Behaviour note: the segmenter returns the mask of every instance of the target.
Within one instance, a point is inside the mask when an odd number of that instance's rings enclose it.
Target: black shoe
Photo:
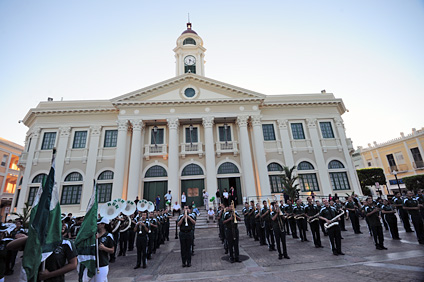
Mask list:
[[[290,259],[291,258],[287,255],[284,255],[285,260],[286,259]]]
[[[115,262],[115,258],[111,258],[109,261],[109,263],[114,263]]]
[[[308,239],[304,239],[304,241],[309,242],[309,240]]]
[[[342,252],[339,252],[338,255],[346,255]]]
[[[119,252],[118,257],[123,255],[124,254],[120,253]]]
[[[304,242],[306,240],[302,239],[301,238],[301,242]]]
[[[231,257],[229,259],[231,263],[234,263],[234,259],[235,258]]]
[[[281,254],[279,254],[278,258],[280,261],[283,257],[283,255]]]
[[[318,247],[323,248],[325,248],[321,245]]]
[[[147,267],[146,264],[143,264],[142,268],[145,269]]]
[[[401,238],[399,237],[395,238],[392,239],[394,240],[401,240]]]
[[[237,259],[236,257],[235,262],[241,263],[240,259],[238,257]]]
[[[406,230],[407,233],[411,233],[414,232],[414,231],[410,229],[411,230]]]
[[[126,253],[123,253],[123,256],[126,256]]]
[[[376,246],[376,249],[379,250],[383,250],[380,246]]]
[[[133,268],[136,269],[140,268],[140,265],[137,265]]]
[[[226,249],[225,252],[225,254],[228,254],[228,249]]]
[[[187,266],[184,262],[182,265],[183,268]]]
[[[294,239],[299,239],[299,237],[297,236],[293,236]]]
[[[338,256],[338,253],[337,252],[333,252],[333,255]]]
[[[384,246],[380,246],[382,250],[386,250],[389,249]]]
[[[191,267],[191,263],[189,263],[188,262],[187,267]]]

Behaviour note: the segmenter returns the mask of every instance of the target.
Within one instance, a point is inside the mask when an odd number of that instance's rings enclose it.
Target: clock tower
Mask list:
[[[177,41],[177,45],[174,49],[176,61],[176,76],[181,75],[185,73],[193,73],[204,76],[204,53],[206,50],[203,46],[203,41],[199,35],[192,29],[192,25],[189,21],[187,24],[187,29],[178,37]]]

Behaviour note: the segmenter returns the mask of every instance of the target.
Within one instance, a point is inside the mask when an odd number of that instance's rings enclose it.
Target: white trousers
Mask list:
[[[99,273],[97,273],[90,279],[87,274],[87,269],[84,270],[83,277],[83,282],[106,282],[108,281],[107,277],[109,269],[109,266],[99,267]]]

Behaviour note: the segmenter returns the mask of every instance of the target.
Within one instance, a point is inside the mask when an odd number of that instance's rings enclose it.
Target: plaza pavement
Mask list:
[[[175,232],[171,231],[170,240],[158,249],[152,260],[148,260],[146,269],[134,269],[136,257],[136,251],[128,252],[126,257],[118,257],[115,263],[110,264],[109,281],[114,282],[147,281],[291,281],[333,281],[338,282],[359,281],[363,282],[374,281],[424,281],[424,245],[419,245],[416,238],[415,233],[405,233],[403,227],[399,225],[401,241],[391,240],[389,231],[384,231],[386,250],[376,250],[372,238],[369,234],[364,220],[360,220],[362,234],[356,236],[352,230],[350,222],[346,221],[347,232],[342,232],[342,251],[347,255],[343,256],[334,256],[331,251],[328,237],[322,236],[323,249],[314,248],[310,231],[306,232],[309,242],[302,242],[287,235],[288,254],[291,259],[278,260],[278,252],[269,252],[266,246],[261,246],[256,242],[246,236],[245,228],[243,223],[239,224],[240,234],[240,254],[246,259],[241,263],[228,263],[228,255],[224,254],[223,246],[218,238],[218,228],[196,229],[195,251],[190,268],[181,268],[181,262],[179,241],[174,238]],[[22,264],[18,258],[14,276],[6,276],[6,282],[13,281],[18,281],[18,272]],[[66,281],[78,281],[77,271],[66,274]]]

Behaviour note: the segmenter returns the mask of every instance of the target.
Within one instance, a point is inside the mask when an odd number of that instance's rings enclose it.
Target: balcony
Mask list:
[[[181,151],[180,156],[181,154],[182,158],[185,158],[186,155],[198,154],[200,158],[203,156],[203,149],[201,141],[196,143],[183,143],[179,146],[181,146]]]
[[[414,161],[413,164],[414,169],[416,170],[420,170],[424,169],[424,161]]]
[[[293,139],[295,140],[291,140],[291,144],[293,153],[295,154],[299,151],[307,151],[310,153],[312,153],[313,152],[312,143],[310,139]]]
[[[225,142],[216,142],[216,153],[219,158],[222,155],[220,154],[229,153],[233,153],[235,157],[236,155],[237,157],[238,151],[237,142],[235,141],[229,141]]]
[[[159,145],[152,144],[148,144],[150,145],[145,145],[145,149],[144,156],[146,160],[148,160],[153,156],[163,156],[164,159],[168,158],[167,157],[167,145],[165,144],[157,144]]]
[[[283,152],[282,144],[281,140],[276,140],[272,141],[264,141],[264,146],[265,152],[277,152],[278,154],[282,154]]]
[[[408,171],[408,166],[405,164],[400,164],[398,165],[390,166],[387,168],[387,172],[388,174],[392,174],[393,171],[399,172],[401,173],[407,171]]]

